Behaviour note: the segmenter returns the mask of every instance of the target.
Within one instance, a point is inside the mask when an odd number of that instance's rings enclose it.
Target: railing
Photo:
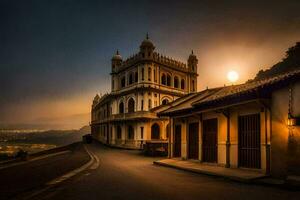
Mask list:
[[[126,120],[134,120],[140,118],[150,118],[152,119],[157,118],[157,114],[149,111],[135,111],[137,112],[128,113],[114,114],[109,116],[109,117],[98,120],[94,120],[90,123],[94,124],[99,123],[103,123],[111,121]]]
[[[142,60],[152,60],[165,65],[175,68],[180,69],[178,70],[188,71],[187,64],[168,57],[160,54],[156,52],[153,52],[153,56],[151,57],[142,57],[142,55],[138,53],[134,55],[123,61],[122,62],[120,69],[121,70],[138,62]]]
[[[134,83],[125,87],[121,88],[111,92],[111,93],[115,95],[118,94],[128,91],[129,91],[134,88],[152,88],[157,89],[174,93],[181,94],[185,94],[187,93],[186,89],[176,88],[172,86],[169,86],[153,82],[148,82],[150,83],[144,82],[140,82],[138,83]]]

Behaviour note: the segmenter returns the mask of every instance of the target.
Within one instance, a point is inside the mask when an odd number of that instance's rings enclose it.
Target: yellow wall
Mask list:
[[[267,112],[267,124],[270,124],[270,117],[268,111],[264,108],[263,104],[257,102],[253,102],[238,106],[234,107],[230,109],[230,167],[234,168],[238,167],[238,116],[244,115],[255,114],[260,114],[261,122],[261,170],[264,171],[266,170],[266,157],[265,128],[265,112]],[[226,162],[226,151],[227,129],[227,119],[223,113],[215,111],[208,112],[202,113],[202,120],[217,118],[218,120],[218,160],[217,164],[221,166],[225,166]],[[178,118],[174,120],[174,125],[179,124],[182,126],[181,135],[182,133],[181,154],[182,159],[187,159],[188,145],[187,137],[188,129],[188,124],[195,122],[199,122],[199,159],[201,162],[202,140],[202,135],[200,115],[196,115],[193,117],[184,117]],[[270,135],[269,129],[267,134]]]
[[[300,126],[297,126],[290,128],[287,125],[288,111],[289,93],[289,89],[290,88],[286,87],[273,93],[272,98],[271,106],[272,110],[272,125],[271,148],[271,172],[273,176],[277,177],[282,178],[286,177],[288,173],[300,175],[299,168],[300,170]],[[292,85],[293,106],[292,104],[293,113],[292,114],[296,116],[300,116],[300,82]],[[288,146],[290,144],[291,150],[288,154]],[[290,143],[288,142],[290,137]]]

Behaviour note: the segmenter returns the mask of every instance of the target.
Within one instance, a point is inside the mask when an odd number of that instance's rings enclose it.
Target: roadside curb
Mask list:
[[[91,153],[84,144],[84,148],[90,157],[90,160],[85,164],[80,167],[65,174],[59,177],[54,179],[54,180],[47,182],[46,185],[51,186],[49,185],[54,185],[64,181],[74,176],[90,167],[95,163],[93,162],[99,163],[99,159],[95,156],[91,154]],[[93,167],[95,170],[98,166],[97,164],[97,167]]]
[[[84,164],[78,168],[74,169],[75,170],[70,171],[65,174],[47,182],[44,184],[44,188],[39,189],[34,192],[31,192],[27,194],[25,193],[21,198],[21,199],[26,200],[41,199],[41,196],[44,195],[49,195],[47,192],[51,191],[50,192],[50,196],[52,191],[57,191],[58,184],[63,182],[67,180],[85,170],[90,167],[92,169],[96,169],[99,165],[99,161],[98,157],[94,155],[89,151],[85,145],[83,145],[85,150],[89,156],[90,157],[89,161]],[[18,197],[14,199],[20,199],[20,197]]]
[[[257,179],[250,178],[252,179],[241,178],[236,176],[227,176],[221,175],[217,173],[207,171],[203,170],[190,168],[186,167],[178,166],[165,163],[158,161],[153,161],[153,164],[166,167],[177,169],[181,170],[195,173],[200,174],[208,175],[210,176],[219,177],[243,183],[255,183],[253,182]]]

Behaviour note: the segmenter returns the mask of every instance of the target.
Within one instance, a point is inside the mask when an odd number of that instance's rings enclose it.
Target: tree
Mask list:
[[[283,58],[281,62],[279,62],[271,67],[270,69],[265,70],[261,70],[257,73],[255,78],[253,79],[256,80],[260,80],[266,78],[267,78],[286,72],[298,69],[300,69],[300,42],[296,42],[295,46],[290,47],[286,52],[286,54],[285,58]]]

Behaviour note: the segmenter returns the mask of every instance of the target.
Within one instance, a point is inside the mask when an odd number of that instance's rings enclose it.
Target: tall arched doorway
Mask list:
[[[151,128],[151,139],[160,139],[160,128],[158,124],[156,123],[152,125]]]
[[[134,98],[130,98],[128,102],[128,113],[130,113],[134,112],[135,108],[135,103],[133,99]]]
[[[121,139],[122,137],[122,130],[120,126],[117,126],[117,139]]]
[[[122,101],[119,105],[119,112],[120,114],[124,113],[124,103]]]
[[[128,127],[128,139],[134,139],[134,130],[132,126],[130,124]]]

